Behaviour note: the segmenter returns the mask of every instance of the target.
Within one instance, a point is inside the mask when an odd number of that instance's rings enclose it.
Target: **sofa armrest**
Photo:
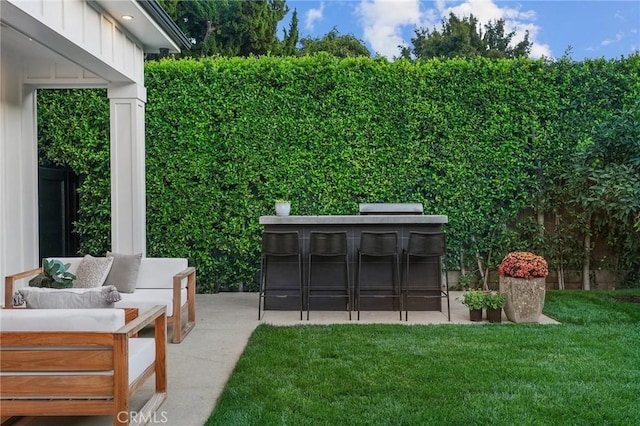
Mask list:
[[[195,303],[196,281],[196,271],[195,267],[187,267],[173,277],[173,296],[172,343],[180,343],[195,325]],[[181,300],[182,281],[187,278],[187,303],[186,307],[187,313],[187,320],[186,325],[182,328],[182,305],[184,301]]]
[[[9,309],[13,308],[13,303],[12,303],[15,285],[15,281],[22,279],[42,273],[42,267],[27,271],[26,271],[11,275],[5,277],[5,296],[4,300],[5,308]]]
[[[187,267],[182,271],[174,275],[174,281],[177,279],[181,281],[181,280],[190,276],[194,274],[196,270],[195,267]]]
[[[154,369],[156,384],[156,395],[162,395],[162,399],[156,402],[156,406],[151,406],[152,399],[142,408],[142,412],[151,412],[156,410],[158,405],[166,398],[167,384],[166,361],[167,329],[166,306],[162,305],[156,305],[124,326],[115,333],[121,337],[116,339],[119,343],[131,338],[136,338],[139,332],[145,327],[154,323],[155,357]],[[134,389],[137,389],[140,383],[134,385]],[[125,368],[123,363],[120,368]]]
[[[182,282],[186,277],[187,281],[187,297],[189,301],[193,297],[195,297],[195,274],[196,270],[195,267],[188,267],[177,274],[173,276],[173,313],[175,316],[176,312],[180,312],[181,304],[180,295],[182,287]]]
[[[166,312],[166,307],[162,305],[157,305],[125,324],[122,328],[117,331],[117,333],[126,335],[127,337],[131,337],[135,335],[144,328],[155,323],[157,328],[158,320],[166,323]],[[164,329],[166,332],[166,324],[165,325]]]

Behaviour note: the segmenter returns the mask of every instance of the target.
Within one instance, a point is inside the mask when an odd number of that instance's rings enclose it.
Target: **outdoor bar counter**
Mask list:
[[[407,246],[410,232],[435,232],[442,231],[442,225],[448,222],[446,215],[397,214],[362,214],[358,215],[297,216],[261,216],[259,220],[265,231],[283,232],[290,231],[298,231],[302,253],[303,281],[307,286],[309,237],[311,232],[346,232],[349,262],[350,284],[352,295],[355,283],[361,231],[382,232],[394,231],[398,233],[398,257],[400,261],[400,276],[404,272],[403,251]],[[270,260],[269,271],[278,283],[279,288],[291,288],[291,294],[297,294],[297,261],[293,259],[275,259]],[[361,282],[383,287],[388,285],[388,291],[393,292],[391,269],[389,258],[367,262],[362,271]],[[344,281],[343,262],[334,258],[324,258],[314,257],[312,283]],[[433,295],[439,295],[442,272],[440,262],[430,261],[419,261],[414,264],[412,258],[411,279],[428,280],[434,284]],[[371,298],[362,298],[361,310],[399,310],[397,299]],[[270,298],[265,301],[265,309],[278,310],[296,310],[300,307],[295,296],[286,298]],[[313,299],[311,310],[345,310],[345,300],[338,298],[320,298]],[[410,299],[409,310],[441,310],[441,298]]]

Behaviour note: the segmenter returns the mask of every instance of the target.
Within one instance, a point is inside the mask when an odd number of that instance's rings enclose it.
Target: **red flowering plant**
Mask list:
[[[548,266],[546,260],[542,257],[529,252],[509,252],[502,261],[499,267],[499,274],[503,276],[530,279],[538,277],[546,277],[548,274]]]

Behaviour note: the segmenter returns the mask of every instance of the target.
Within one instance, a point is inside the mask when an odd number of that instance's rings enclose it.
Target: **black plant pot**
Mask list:
[[[502,308],[498,308],[494,309],[490,308],[487,308],[487,318],[490,323],[501,323]]]
[[[476,309],[478,310],[472,309],[474,310],[470,309],[469,314],[470,312],[470,321],[472,321],[477,322],[482,321],[482,309]]]

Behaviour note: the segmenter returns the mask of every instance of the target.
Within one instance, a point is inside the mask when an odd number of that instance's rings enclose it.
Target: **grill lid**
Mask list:
[[[359,203],[359,211],[360,215],[423,215],[423,205],[420,203]]]

